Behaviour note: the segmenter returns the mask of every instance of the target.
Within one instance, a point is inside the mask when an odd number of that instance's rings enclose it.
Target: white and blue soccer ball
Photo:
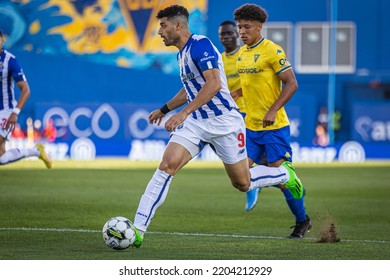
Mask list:
[[[131,246],[134,242],[136,237],[135,228],[132,222],[128,219],[124,217],[118,216],[119,217],[114,217],[110,219],[104,224],[102,232],[105,243],[111,248],[117,250],[122,250],[127,248]]]

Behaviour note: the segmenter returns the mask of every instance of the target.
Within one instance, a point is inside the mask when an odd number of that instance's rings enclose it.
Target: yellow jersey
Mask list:
[[[228,88],[230,92],[233,92],[241,88],[240,78],[237,70],[237,66],[236,65],[239,53],[239,49],[238,49],[234,52],[229,53],[223,52],[222,54],[222,58],[225,72],[228,84]],[[236,103],[240,111],[241,112],[245,113],[246,112],[245,107],[245,105],[243,97],[239,97],[236,101]]]
[[[282,90],[282,82],[277,75],[291,68],[291,64],[287,59],[283,49],[272,41],[262,38],[258,43],[250,47],[246,46],[241,47],[236,64],[240,78],[242,88],[242,92],[246,107],[246,127],[251,130],[256,131],[278,129],[289,125],[289,120],[286,112],[283,106],[277,113],[274,125],[263,128],[263,119],[270,108],[278,98]]]

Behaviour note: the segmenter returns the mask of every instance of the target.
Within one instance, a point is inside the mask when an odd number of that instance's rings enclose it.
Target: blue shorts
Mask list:
[[[261,164],[264,155],[269,163],[276,162],[282,159],[292,162],[292,151],[290,143],[290,126],[287,126],[280,129],[273,130],[259,131],[253,131],[246,128],[247,145],[246,143],[248,158],[252,159],[256,164]]]

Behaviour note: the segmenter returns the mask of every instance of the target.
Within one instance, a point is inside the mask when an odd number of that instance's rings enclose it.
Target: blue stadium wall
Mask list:
[[[66,135],[54,143],[59,158],[72,156],[71,152],[72,144],[79,138],[94,142],[95,156],[128,156],[132,159],[143,159],[142,149],[160,152],[169,136],[158,128],[148,129],[144,119],[145,113],[162,104],[180,89],[181,85],[179,78],[176,74],[163,73],[157,69],[140,70],[86,61],[76,56],[63,57],[11,48],[23,66],[32,90],[32,95],[21,116],[22,122],[29,116],[44,122],[45,114],[53,107],[61,108],[69,118],[76,112],[82,111],[75,122],[77,133],[68,128],[66,119],[58,129]],[[367,1],[359,0],[338,0],[337,20],[354,22],[356,26],[356,69],[354,73],[336,75],[335,107],[341,112],[341,129],[336,136],[336,143],[328,147],[313,146],[317,116],[321,107],[327,106],[329,74],[297,74],[299,89],[287,107],[292,121],[292,138],[297,159],[301,161],[331,161],[337,159],[346,143],[352,146],[353,159],[360,162],[362,158],[379,159],[390,159],[390,95],[389,91],[390,79],[390,59],[387,53],[390,43],[390,38],[384,35],[390,23],[390,19],[384,13],[390,9],[390,1],[382,0]],[[325,22],[329,20],[331,11],[329,0],[314,1],[309,2],[305,0],[291,1],[251,1],[262,6],[269,12],[269,22],[289,22],[294,25],[300,22]],[[209,0],[208,4],[205,32],[220,50],[223,50],[218,38],[218,25],[225,20],[233,20],[232,12],[239,6],[248,1],[217,1]],[[120,121],[117,134],[109,138],[100,137],[91,124],[94,115],[108,106],[114,110]],[[112,118],[103,115],[97,122],[102,126],[100,132],[109,131],[113,122]],[[147,132],[141,136],[136,132],[132,132],[130,123],[135,120],[138,132]],[[137,145],[141,148],[130,157],[132,145]],[[84,142],[80,149],[86,145],[87,149],[93,149]],[[61,149],[60,144],[68,145]],[[149,155],[150,159],[159,159]]]

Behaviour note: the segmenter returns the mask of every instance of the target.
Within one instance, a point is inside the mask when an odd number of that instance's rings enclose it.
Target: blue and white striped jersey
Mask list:
[[[26,78],[24,74],[22,69],[15,58],[15,56],[6,50],[2,48],[0,55],[0,110],[11,109],[15,107],[18,101],[15,98],[14,87],[14,83],[21,81],[26,81]]]
[[[222,57],[218,50],[206,36],[192,34],[192,35],[182,50],[178,53],[177,57],[180,69],[180,75],[182,83],[187,93],[187,103],[191,102],[197,95],[205,83],[205,79],[202,72],[214,68],[219,68],[222,87],[218,93],[207,103],[192,113],[192,117],[196,119],[200,118],[205,119],[221,115],[232,109],[238,109],[228,89],[226,77],[223,66]]]

